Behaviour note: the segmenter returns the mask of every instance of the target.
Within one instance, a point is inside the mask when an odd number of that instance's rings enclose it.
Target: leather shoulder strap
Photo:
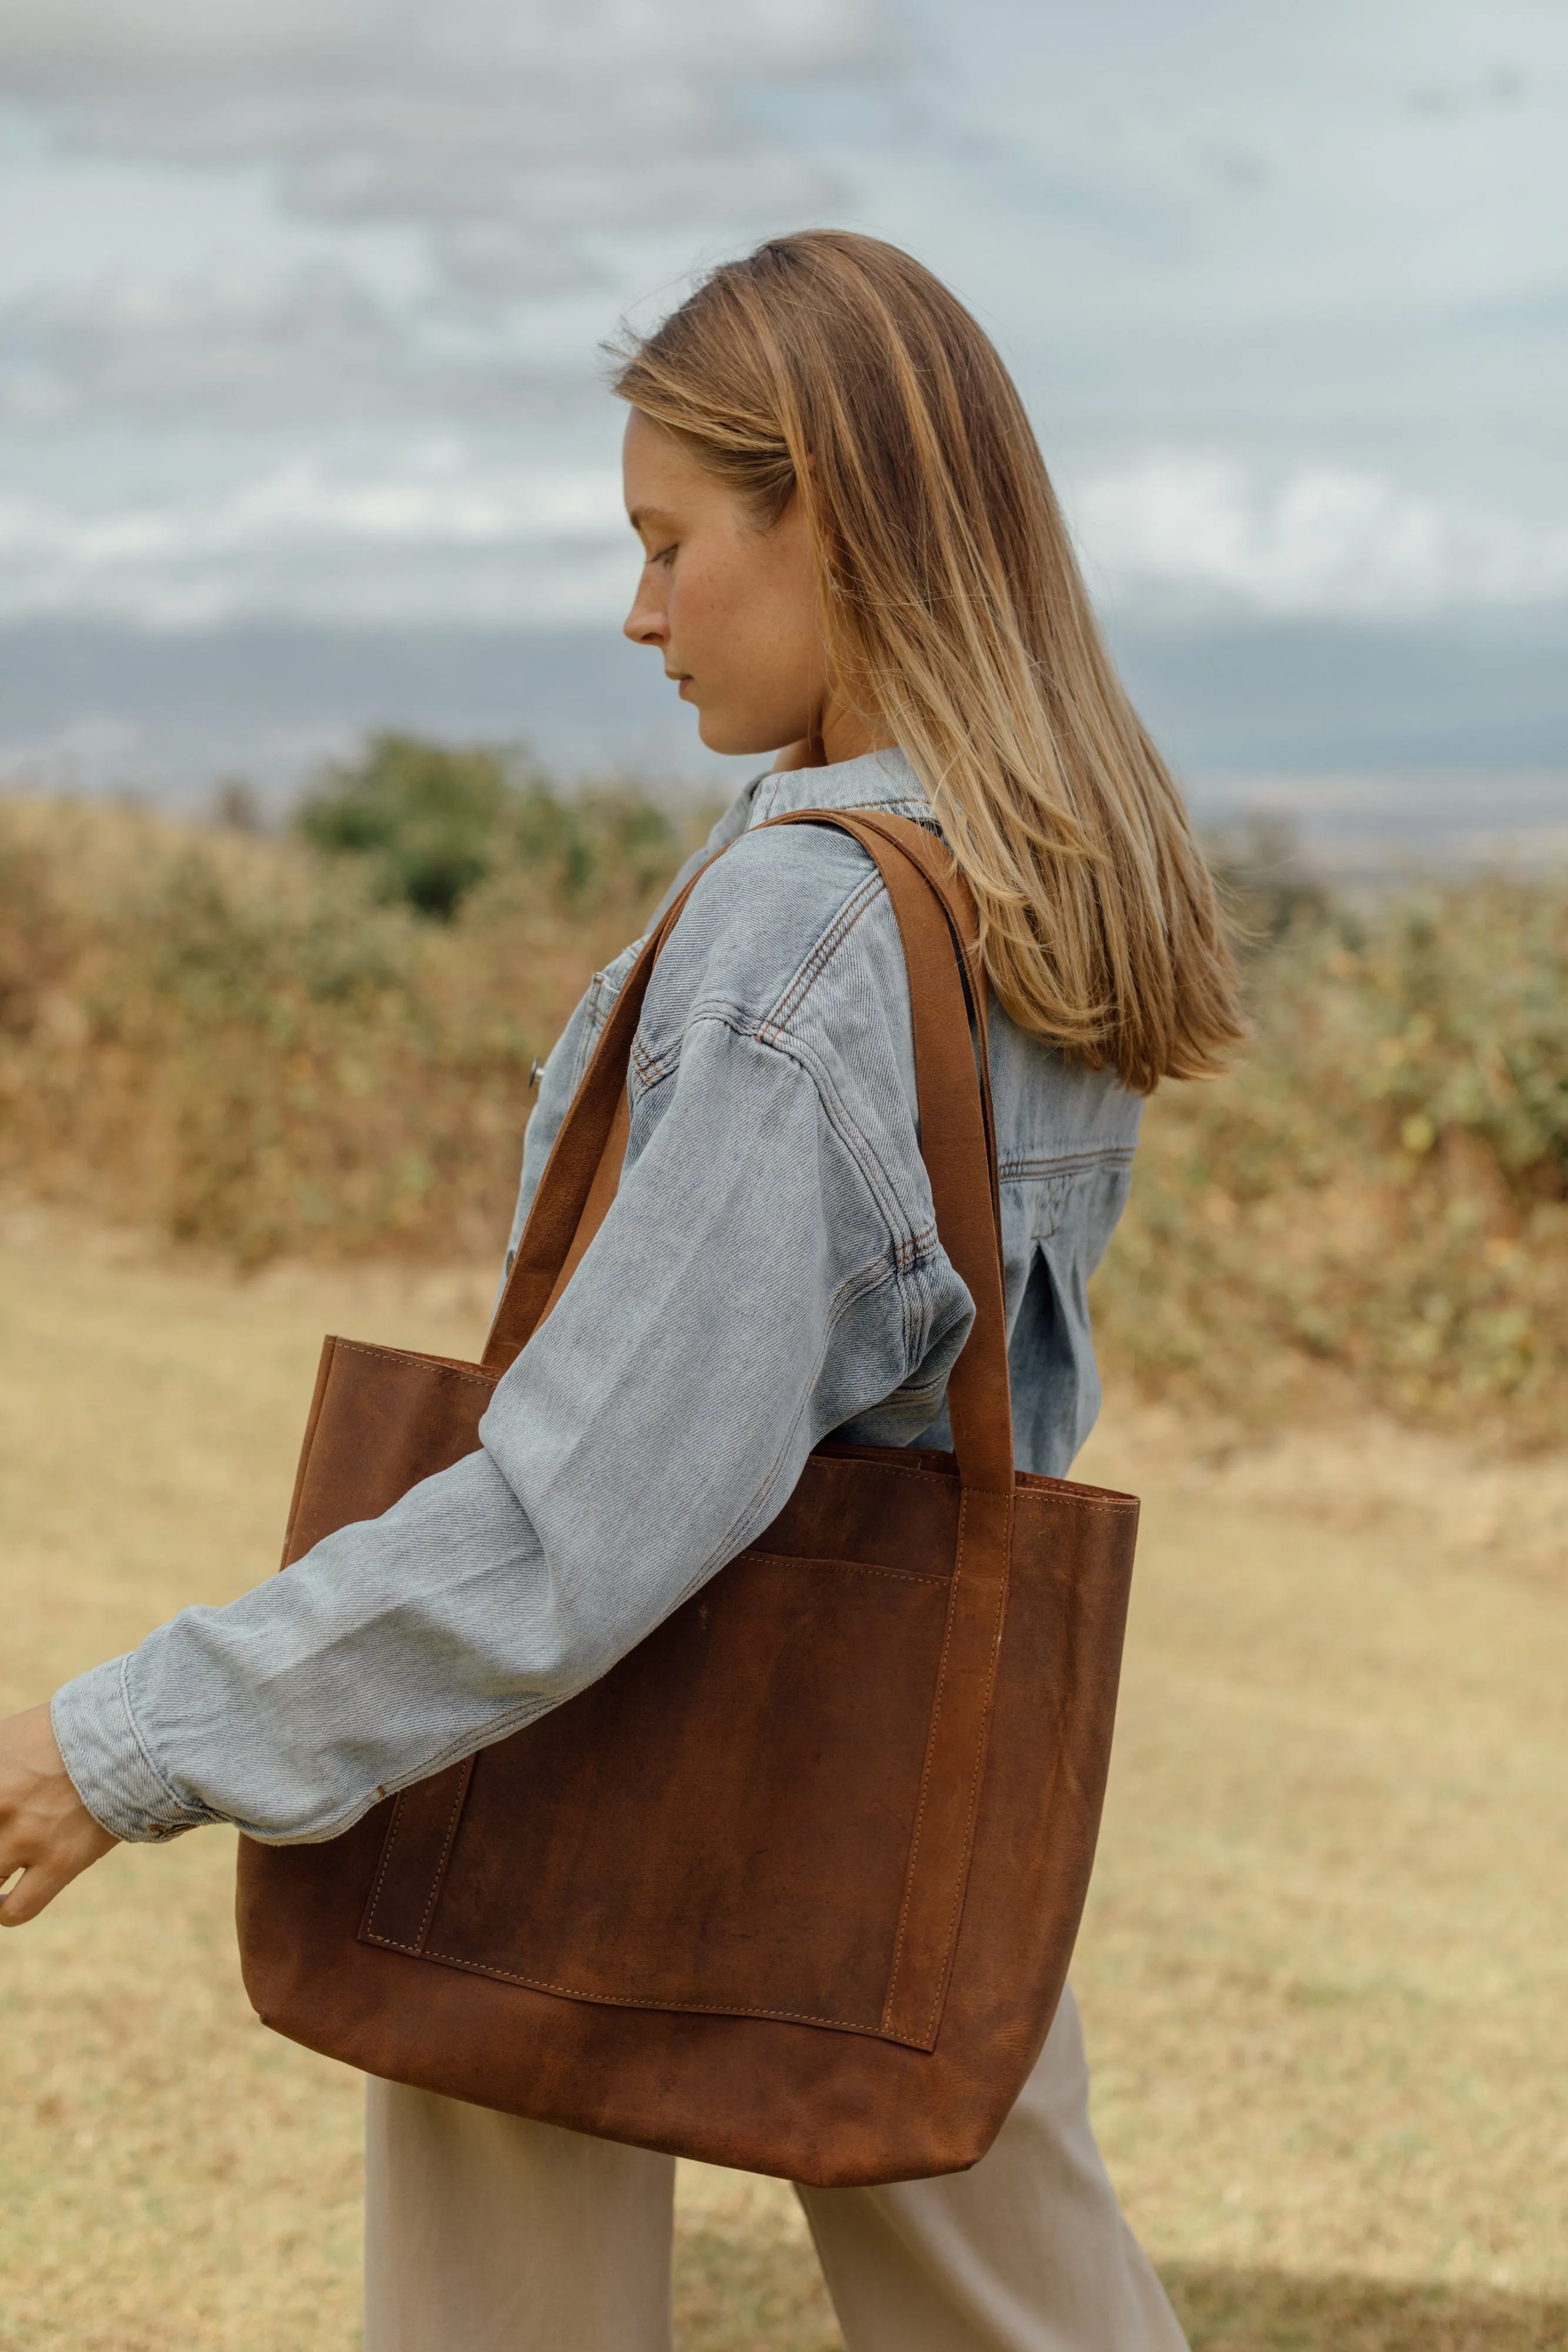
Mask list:
[[[924,2048],[935,2042],[950,1978],[972,1853],[1009,1589],[1015,1487],[996,1158],[986,1050],[984,981],[974,949],[974,910],[951,859],[930,834],[912,823],[866,812],[831,817],[873,856],[886,883],[904,945],[909,981],[921,1137],[941,1242],[975,1301],[975,1322],[948,1381],[948,1404],[962,1487],[957,1541],[943,1645],[883,2021],[884,2030]]]
[[[769,822],[827,825],[854,837],[880,867],[898,922],[909,978],[922,1151],[930,1179],[939,1239],[976,1304],[976,1322],[949,1381],[949,1410],[964,1484],[1011,1496],[1013,1468],[996,1149],[986,1042],[987,991],[976,948],[973,904],[949,853],[929,828],[881,812],[805,810]],[[486,1348],[485,1363],[508,1365],[554,1305],[612,1203],[624,1155],[627,1124],[626,1074],[632,1043],[654,964],[700,873],[648,936],[625,980],[547,1164]]]
[[[858,840],[879,866],[898,923],[909,982],[921,1149],[932,1191],[938,1238],[975,1303],[976,1321],[948,1381],[948,1402],[956,1452],[966,1487],[1012,1496],[1014,1470],[1000,1235],[998,1179],[990,1096],[983,975],[971,948],[976,926],[969,894],[942,843],[919,824],[873,812],[806,812],[774,821],[831,824]]]
[[[999,1177],[988,1045],[988,989],[978,950],[978,928],[972,895],[948,848],[938,835],[925,825],[880,811],[853,811],[860,826],[890,841],[915,863],[944,907],[963,973],[977,1059],[998,1235],[1000,1231]]]
[[[613,1196],[627,1139],[624,1128],[607,1188],[595,1181],[626,1093],[630,1055],[653,968],[705,866],[682,891],[644,940],[620,992],[547,1161],[480,1360],[486,1366],[508,1367],[558,1298]],[[577,1241],[591,1193],[596,1199],[598,1214]]]

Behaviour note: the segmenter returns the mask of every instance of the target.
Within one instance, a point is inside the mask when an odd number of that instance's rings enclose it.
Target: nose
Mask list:
[[[623,624],[623,633],[633,643],[663,647],[668,637],[668,619],[659,579],[647,569],[643,573],[632,605]]]

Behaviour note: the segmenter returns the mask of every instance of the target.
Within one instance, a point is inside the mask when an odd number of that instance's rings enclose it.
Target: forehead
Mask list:
[[[622,446],[622,467],[626,504],[634,526],[645,514],[665,515],[727,497],[726,489],[704,471],[674,436],[633,407],[629,414]]]

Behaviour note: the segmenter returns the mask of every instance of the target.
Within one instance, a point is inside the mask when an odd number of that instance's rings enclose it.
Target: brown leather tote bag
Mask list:
[[[1033,2065],[1059,2001],[1088,1883],[1108,1764],[1138,1505],[1132,1497],[1014,1471],[983,989],[967,893],[931,833],[882,814],[803,813],[861,841],[886,879],[908,961],[922,1141],[941,1240],[977,1310],[948,1390],[956,1453],[825,1444],[811,1455],[788,1504],[757,1540],[589,1689],[520,1731],[382,1802],[335,1841],[278,1848],[241,1841],[237,1914],[246,1985],[265,2022],[370,2073],[590,2134],[823,2186],[884,2182],[962,2169],[984,2154]],[[627,1061],[653,962],[681,909],[676,903],[633,964],[549,1162],[480,1365],[327,1339],[287,1535],[286,1562],[472,1450],[494,1387],[555,1297],[612,1199],[623,1150]]]

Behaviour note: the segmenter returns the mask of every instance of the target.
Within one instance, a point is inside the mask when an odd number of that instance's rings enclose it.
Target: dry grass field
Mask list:
[[[1533,2352],[1568,2344],[1568,2114],[1562,2046],[1568,1986],[1568,1475],[1560,1458],[1475,1468],[1452,1441],[1361,1427],[1224,1461],[1195,1462],[1176,1423],[1113,1406],[1085,1469],[1145,1493],[1145,1526],[1110,1815],[1076,1971],[1096,2073],[1097,2119],[1113,2172],[1198,2346],[1222,2352]],[[230,1944],[228,1836],[206,1832],[161,1851],[117,1852],[33,1928],[0,1940],[4,2352],[336,2352],[357,2342],[357,2080],[266,2034],[247,2015]],[[189,1600],[224,1600],[271,1570],[319,1334],[325,1328],[471,1352],[483,1324],[484,1279],[279,1265],[252,1280],[18,1211],[0,1238],[0,1706],[24,1705]],[[826,2352],[838,2341],[786,2189],[694,2168],[682,2181],[678,2301],[682,2352]]]

